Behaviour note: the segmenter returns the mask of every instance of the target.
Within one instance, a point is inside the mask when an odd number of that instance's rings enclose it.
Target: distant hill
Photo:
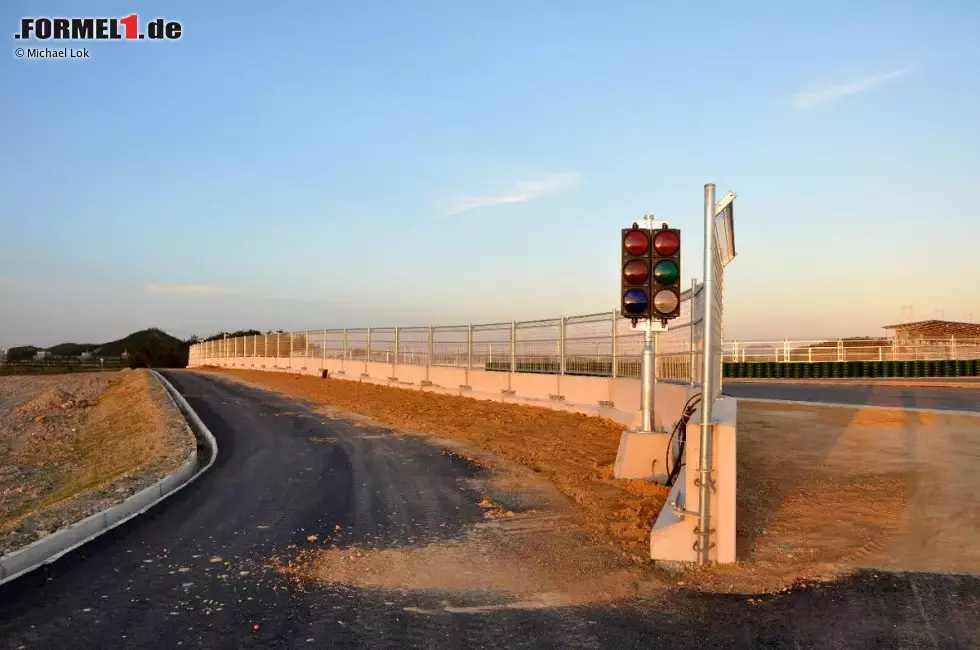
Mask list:
[[[138,331],[118,340],[99,345],[93,350],[93,354],[115,357],[121,356],[124,352],[130,355],[131,365],[142,365],[154,367],[186,367],[188,360],[189,344],[156,328],[151,328],[146,330]]]
[[[133,333],[121,339],[101,344],[62,343],[46,349],[54,357],[70,358],[79,356],[84,352],[92,352],[93,356],[112,357],[118,358],[127,353],[130,366],[169,367],[186,367],[188,360],[189,343],[172,336],[157,328],[151,328]],[[6,360],[13,363],[32,360],[41,348],[34,346],[20,346],[9,348]]]
[[[36,353],[42,349],[38,347],[29,345],[27,346],[18,346],[9,348],[7,352],[7,360],[10,362],[16,362],[29,360],[34,358]]]
[[[77,356],[85,352],[93,351],[98,346],[95,344],[62,343],[51,347],[46,350],[54,356]]]

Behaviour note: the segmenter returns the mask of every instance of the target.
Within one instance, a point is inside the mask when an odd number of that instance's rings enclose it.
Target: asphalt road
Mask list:
[[[980,412],[980,387],[972,388],[918,386],[907,387],[879,385],[836,385],[796,384],[780,382],[764,383],[731,383],[723,383],[723,392],[734,397],[747,399],[756,398],[879,406]]]
[[[976,622],[980,617],[980,579],[959,576],[862,574],[848,581],[766,597],[754,605],[745,596],[699,595],[679,591],[669,607],[650,608],[639,602],[595,607],[424,614],[407,611],[405,607],[439,607],[438,595],[387,593],[324,587],[298,591],[264,567],[268,559],[306,541],[307,535],[340,526],[340,543],[371,542],[396,546],[455,536],[461,528],[482,519],[478,495],[458,479],[473,475],[476,468],[419,440],[317,414],[298,402],[231,382],[184,372],[167,374],[217,437],[220,457],[206,475],[148,513],[49,566],[0,588],[0,646],[10,648],[55,648],[442,647],[581,648],[668,645],[672,647],[977,647]]]

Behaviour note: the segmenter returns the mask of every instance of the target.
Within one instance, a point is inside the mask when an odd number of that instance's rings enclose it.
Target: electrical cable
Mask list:
[[[676,436],[678,443],[678,459],[683,459],[686,445],[686,426],[696,409],[701,400],[701,393],[697,393],[689,398],[682,410],[682,414],[680,418],[674,426],[667,447],[666,452],[665,465],[668,469],[668,475],[666,483],[666,487],[672,487],[685,463],[682,461],[672,467],[670,461],[673,444]]]

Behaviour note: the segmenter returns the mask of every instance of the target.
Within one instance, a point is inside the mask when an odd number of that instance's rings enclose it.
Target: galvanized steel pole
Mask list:
[[[701,420],[699,446],[698,489],[699,493],[697,539],[697,562],[701,566],[710,562],[710,502],[712,482],[712,404],[715,379],[713,366],[714,360],[713,311],[715,260],[714,245],[715,189],[714,184],[706,184],[704,188],[704,275],[702,290],[704,298],[703,329],[703,358],[701,404]]]
[[[618,360],[618,313],[617,309],[612,311],[611,325],[612,329],[611,342],[611,377],[616,378],[618,374],[617,370]]]
[[[641,421],[640,430],[646,432],[652,432],[654,428],[654,415],[655,375],[656,353],[654,345],[654,334],[652,328],[652,320],[647,320],[644,334],[644,345],[642,350],[641,365],[642,374],[641,379]]]

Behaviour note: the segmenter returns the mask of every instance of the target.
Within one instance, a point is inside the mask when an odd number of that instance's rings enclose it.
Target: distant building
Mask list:
[[[93,355],[91,351],[85,351],[80,354],[80,359],[83,360],[88,360],[92,359]]]
[[[980,339],[980,324],[953,321],[937,320],[926,320],[886,326],[882,329],[888,330],[891,337],[898,343],[906,343],[918,340],[948,340],[952,338],[961,340],[970,339]]]
[[[8,350],[6,349],[8,348],[0,347],[0,364],[1,364],[6,362],[7,354]]]
[[[45,350],[38,350],[35,355],[35,359],[40,361],[50,356],[49,352]]]

